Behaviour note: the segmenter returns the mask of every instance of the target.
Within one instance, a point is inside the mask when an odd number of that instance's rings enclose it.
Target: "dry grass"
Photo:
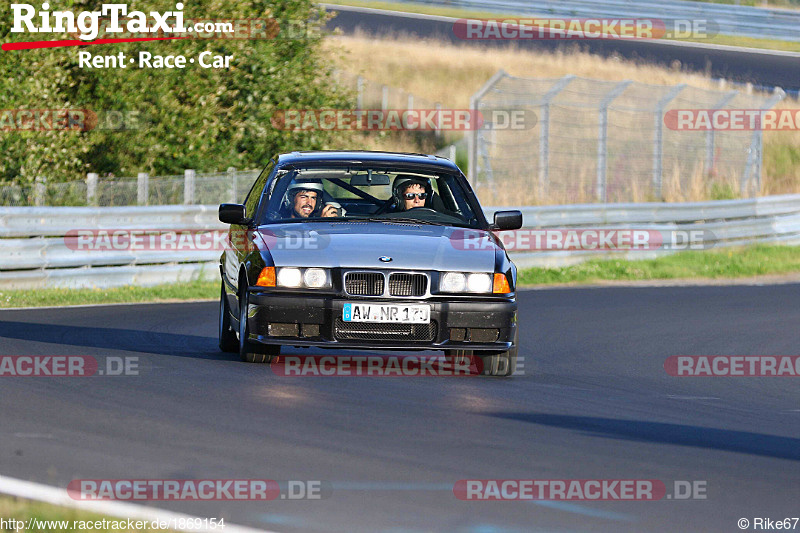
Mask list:
[[[783,132],[764,132],[763,174],[764,178],[761,194],[766,195],[800,193],[800,131],[787,131]],[[799,103],[795,102],[784,102],[778,107],[797,108]]]
[[[468,106],[470,97],[493,75],[501,68],[513,76],[533,78],[559,78],[569,74],[604,80],[616,81],[629,79],[643,83],[669,85],[684,83],[707,89],[719,89],[719,84],[704,76],[611,58],[607,59],[578,51],[578,44],[573,52],[537,53],[512,47],[501,49],[482,48],[466,45],[455,46],[440,42],[406,38],[383,40],[360,36],[350,37],[336,36],[326,40],[326,47],[337,66],[375,81],[403,89],[451,108],[463,108]]]
[[[529,78],[559,78],[569,74],[601,80],[614,81],[629,80],[654,85],[673,85],[681,83],[704,89],[727,90],[731,88],[700,74],[682,71],[678,63],[671,69],[614,58],[604,58],[581,52],[577,44],[571,51],[550,53],[521,50],[512,46],[500,49],[448,44],[402,37],[382,40],[360,36],[336,36],[326,39],[325,46],[331,62],[341,69],[391,87],[402,89],[430,102],[439,102],[446,108],[467,108],[470,98],[499,68],[513,76]],[[761,195],[800,193],[800,131],[785,132],[765,132]],[[663,198],[668,201],[695,201],[726,197],[726,191],[733,191],[733,197],[738,194],[738,178],[731,176],[705,176],[702,168],[684,169],[682,179],[673,168],[664,173]],[[591,183],[595,171],[593,163],[581,161],[570,171],[575,178],[575,185],[565,189],[554,188],[544,193],[536,187],[529,186],[537,181],[529,175],[519,180],[529,203],[569,203],[594,201],[594,191],[587,184]],[[431,138],[385,133],[360,137],[365,148],[430,152],[436,149]],[[480,192],[481,200],[500,205],[507,193],[484,186]],[[641,184],[635,184],[626,192],[638,201],[655,201]],[[780,103],[776,108],[797,108],[799,103],[791,98]],[[530,169],[520,169],[520,177],[530,173]]]
[[[345,136],[337,137],[328,149],[341,150],[352,149],[363,150],[420,153],[434,153],[437,149],[432,137],[424,135],[416,136],[404,133],[390,132],[377,132],[375,133],[356,133],[353,137]]]

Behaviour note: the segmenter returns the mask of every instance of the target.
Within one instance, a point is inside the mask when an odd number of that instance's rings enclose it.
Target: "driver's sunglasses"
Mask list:
[[[424,192],[422,193],[405,193],[405,196],[404,194],[406,200],[413,200],[415,196],[421,200],[425,200],[427,198],[428,194]]]

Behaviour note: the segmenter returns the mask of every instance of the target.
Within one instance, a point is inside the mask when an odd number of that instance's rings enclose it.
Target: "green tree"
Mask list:
[[[322,131],[289,132],[276,129],[269,120],[276,111],[286,109],[335,108],[350,107],[351,95],[337,88],[320,53],[322,12],[307,0],[271,2],[259,0],[201,0],[185,3],[185,19],[274,19],[281,33],[270,39],[193,39],[0,52],[0,109],[52,109],[75,108],[93,110],[102,122],[113,111],[139,117],[132,130],[116,131],[96,127],[87,131],[2,131],[0,125],[0,181],[27,184],[40,175],[51,181],[82,179],[88,171],[130,176],[143,171],[156,175],[181,173],[183,169],[222,170],[230,166],[259,169],[274,152],[328,147],[334,133]],[[138,59],[140,50],[156,55],[180,55],[197,60],[200,53],[207,50],[214,55],[234,55],[230,69],[201,68],[197,61],[183,69],[151,69],[129,64],[122,68],[91,69],[78,66],[78,52],[109,56],[123,52],[127,58]],[[9,21],[0,25],[1,42],[66,39],[70,36],[40,33],[10,33],[11,17],[10,0],[0,0],[0,16]],[[51,2],[51,10],[99,11],[103,3],[77,0],[68,7],[66,2]],[[174,8],[174,2],[129,2],[129,10],[166,12]]]

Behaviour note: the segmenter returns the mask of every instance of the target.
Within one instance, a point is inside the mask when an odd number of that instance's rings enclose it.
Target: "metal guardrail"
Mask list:
[[[800,11],[680,0],[539,0],[535,2],[524,0],[449,0],[446,6],[486,12],[581,18],[652,18],[666,21],[683,20],[700,20],[709,22],[709,28],[716,26],[720,34],[775,40],[800,41]],[[389,0],[399,4],[426,4],[441,7],[442,3],[437,0]]]
[[[0,289],[55,287],[96,287],[101,288],[128,285],[151,285],[199,279],[215,279],[218,275],[217,259],[221,253],[217,250],[184,250],[175,252],[154,250],[139,251],[110,249],[82,251],[70,246],[65,236],[72,230],[144,230],[151,229],[180,232],[224,229],[228,227],[217,220],[217,205],[197,205],[191,206],[116,207],[110,208],[80,207],[0,207]]]
[[[680,230],[692,230],[704,232],[703,245],[712,248],[736,246],[755,243],[777,243],[800,246],[800,195],[781,195],[753,199],[682,203],[583,204],[579,205],[528,207],[521,208],[525,228],[571,228],[644,229],[665,232]],[[648,259],[673,253],[674,250],[657,249],[653,250],[603,250],[511,252],[512,258],[519,267],[559,267],[599,258]]]
[[[227,228],[217,220],[217,205],[193,206],[123,207],[114,208],[64,207],[41,208],[15,207],[0,208],[0,289],[27,289],[49,287],[109,287],[125,285],[149,285],[197,279],[215,279],[218,275],[219,249],[177,251],[77,250],[69,246],[65,237],[71,230],[134,229],[202,232]],[[706,245],[719,247],[758,242],[778,242],[800,246],[800,194],[751,199],[693,203],[594,204],[521,208],[525,229],[570,228],[631,228],[667,231],[692,229],[706,232]],[[633,251],[511,251],[512,258],[520,267],[539,266],[562,266],[597,257],[622,257],[630,259],[644,259],[673,252],[666,250]],[[485,210],[489,220],[495,211],[514,208],[504,207]]]

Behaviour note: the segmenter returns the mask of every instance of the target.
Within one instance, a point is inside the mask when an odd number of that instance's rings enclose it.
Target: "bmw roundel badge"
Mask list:
[[[387,263],[392,261],[393,260],[392,257],[386,256],[382,256],[378,259],[382,262]]]

